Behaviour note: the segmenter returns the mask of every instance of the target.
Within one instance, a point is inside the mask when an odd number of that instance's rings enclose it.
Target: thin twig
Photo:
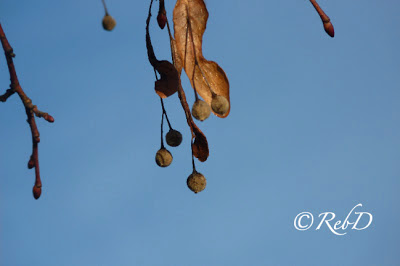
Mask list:
[[[33,105],[31,100],[25,93],[20,85],[12,58],[15,57],[13,50],[8,41],[2,27],[0,23],[0,38],[1,42],[5,55],[9,71],[11,84],[9,89],[1,97],[0,95],[0,100],[4,102],[6,99],[15,93],[17,93],[21,100],[25,108],[26,113],[27,117],[27,121],[29,125],[31,130],[32,140],[32,154],[29,161],[28,166],[30,168],[35,168],[35,184],[33,188],[33,193],[36,200],[40,197],[42,184],[41,181],[39,167],[38,144],[40,141],[40,135],[36,123],[35,119],[35,115],[38,117],[43,117],[47,121],[51,123],[54,122],[54,118],[47,113],[38,110],[37,106]]]
[[[104,0],[102,0],[103,6],[104,6],[105,14],[108,15],[109,15],[108,10],[106,6],[106,4]]]
[[[6,102],[7,99],[15,93],[15,89],[14,91],[11,87],[10,89],[7,89],[5,93],[2,95],[0,95],[0,102]]]
[[[162,109],[167,121],[168,125],[171,131],[173,129],[169,120],[167,113],[165,109],[164,103],[162,98],[160,97]]]
[[[164,144],[163,135],[163,128],[164,116],[165,114],[163,110],[162,114],[161,127],[161,149],[164,149],[165,148]]]

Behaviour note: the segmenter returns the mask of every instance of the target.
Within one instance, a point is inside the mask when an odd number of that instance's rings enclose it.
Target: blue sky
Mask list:
[[[203,45],[205,58],[218,62],[229,78],[231,91],[231,112],[228,118],[220,119],[214,116],[199,125],[208,137],[211,155],[206,163],[197,163],[197,169],[207,177],[207,189],[195,196],[186,186],[186,178],[191,173],[190,132],[177,96],[170,97],[165,102],[173,127],[181,131],[184,139],[180,148],[169,148],[174,157],[173,165],[162,170],[154,163],[154,156],[159,147],[160,106],[158,97],[154,92],[154,73],[148,61],[145,46],[145,23],[149,1],[107,0],[110,13],[118,21],[114,32],[105,32],[101,27],[103,12],[101,1],[53,1],[1,0],[0,5],[0,22],[16,54],[15,63],[22,86],[38,107],[56,117],[54,125],[38,119],[41,141],[39,148],[43,188],[42,198],[35,202],[31,194],[35,174],[25,167],[31,151],[31,138],[24,110],[18,98],[14,96],[0,106],[0,266],[42,265],[324,265],[399,265],[398,245],[400,236],[398,207],[400,183],[400,39],[397,27],[400,2],[392,0],[318,1],[332,19],[336,33],[334,40],[327,36],[317,15],[308,1],[246,1],[232,0],[206,1],[210,15]],[[370,212],[374,218],[372,225],[364,231],[348,230],[345,236],[336,236],[324,225],[320,230],[296,231],[292,221],[299,212],[310,211],[318,222],[320,212],[332,211],[342,220],[357,203],[363,203],[362,211]],[[151,28],[152,40],[158,59],[170,59],[167,33],[158,29],[153,16]],[[4,57],[0,55],[0,94],[9,86],[9,78]],[[186,76],[182,81],[191,105],[195,99]],[[166,1],[167,12],[170,19],[175,1]]]

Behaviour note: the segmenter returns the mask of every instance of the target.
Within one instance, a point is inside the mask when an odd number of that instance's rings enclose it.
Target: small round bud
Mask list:
[[[192,115],[194,118],[198,120],[203,121],[209,117],[211,112],[210,106],[205,101],[201,100],[196,100],[192,107]]]
[[[167,149],[163,148],[161,148],[161,149],[157,151],[155,159],[158,166],[162,167],[166,167],[170,165],[172,162],[173,158],[171,154]]]
[[[35,185],[33,188],[33,195],[36,200],[40,198],[39,197],[41,196],[41,187]]]
[[[28,162],[28,169],[31,169],[35,167],[35,163],[32,157],[31,157]]]
[[[116,22],[115,19],[111,16],[107,14],[106,14],[103,19],[102,22],[103,28],[108,31],[114,30],[112,29],[116,26]]]
[[[54,119],[51,115],[47,115],[47,117],[45,117],[45,121],[46,120],[51,123],[54,123],[55,120]]]
[[[197,172],[193,172],[188,178],[187,181],[187,185],[192,192],[196,193],[200,192],[204,190],[206,186],[206,179],[202,174]]]
[[[224,115],[228,112],[229,108],[229,103],[227,99],[223,96],[218,95],[214,95],[212,98],[211,105],[212,110],[216,113],[220,115]]]
[[[169,146],[176,147],[180,145],[182,141],[182,135],[179,131],[172,129],[170,129],[168,133],[166,135],[166,141]]]

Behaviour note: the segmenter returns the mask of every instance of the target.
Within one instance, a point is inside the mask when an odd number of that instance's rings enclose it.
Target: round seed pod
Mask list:
[[[103,19],[102,21],[102,25],[104,29],[105,30],[109,31],[114,30],[112,29],[116,26],[116,22],[115,19],[111,16],[107,14],[106,14]]]
[[[166,141],[169,146],[176,147],[180,145],[182,141],[182,135],[179,131],[172,129],[170,129],[168,133],[166,135]]]
[[[214,95],[212,98],[211,105],[212,110],[216,113],[220,115],[223,115],[227,113],[229,109],[229,105],[230,107],[228,100],[223,96],[218,95]]]
[[[196,100],[192,107],[192,115],[194,118],[198,120],[203,121],[209,117],[211,112],[210,106],[205,101],[201,100]]]
[[[196,193],[200,192],[204,190],[206,186],[206,179],[202,174],[197,172],[193,172],[188,178],[187,181],[187,185],[192,192]]]
[[[161,149],[157,151],[155,159],[158,166],[162,167],[166,167],[170,165],[172,162],[173,158],[171,154],[167,149],[163,148],[161,148]]]

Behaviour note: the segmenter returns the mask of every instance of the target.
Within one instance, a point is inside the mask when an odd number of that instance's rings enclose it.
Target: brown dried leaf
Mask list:
[[[156,58],[152,44],[149,32],[149,26],[151,14],[150,9],[151,11],[152,1],[151,3],[148,16],[146,23],[146,45],[148,54],[148,58],[150,63],[159,74],[160,74],[161,78],[155,82],[155,90],[158,95],[162,98],[166,98],[177,92],[179,84],[179,77],[178,72],[172,63],[168,61],[164,60],[160,61]]]
[[[192,144],[192,150],[193,156],[197,158],[202,162],[206,161],[209,155],[209,151],[208,144],[206,137],[203,133],[197,126],[194,122],[190,112],[190,109],[187,103],[185,93],[182,87],[180,77],[183,66],[182,57],[178,52],[177,45],[175,40],[172,36],[170,30],[168,22],[167,21],[168,30],[170,38],[171,46],[171,51],[174,65],[177,70],[179,77],[178,95],[182,106],[184,110],[187,122],[191,130],[193,143]]]
[[[208,12],[203,0],[178,0],[173,12],[174,30],[177,51],[183,61],[183,66],[192,86],[197,92],[207,103],[211,105],[212,96],[211,89],[215,94],[223,96],[229,101],[229,82],[225,73],[219,65],[215,62],[206,60],[203,56],[202,51],[202,39],[208,18]],[[229,111],[223,116],[216,114],[216,115],[223,118],[228,116]]]
[[[172,38],[172,35],[171,37],[171,48],[173,49],[172,53],[174,65],[178,72],[179,77],[181,76],[181,72],[182,72],[183,65],[181,57],[178,52],[177,47],[177,45],[175,39]]]
[[[195,139],[192,145],[193,154],[198,160],[202,162],[206,161],[209,155],[208,143],[206,138],[202,131],[198,128],[196,124],[192,123],[193,129],[195,135]]]
[[[178,73],[174,65],[169,62],[165,60],[161,61],[158,61],[158,63],[155,68],[160,74],[161,78],[155,82],[155,90],[158,95],[162,98],[166,98],[170,96],[176,92],[179,85],[179,78]]]

